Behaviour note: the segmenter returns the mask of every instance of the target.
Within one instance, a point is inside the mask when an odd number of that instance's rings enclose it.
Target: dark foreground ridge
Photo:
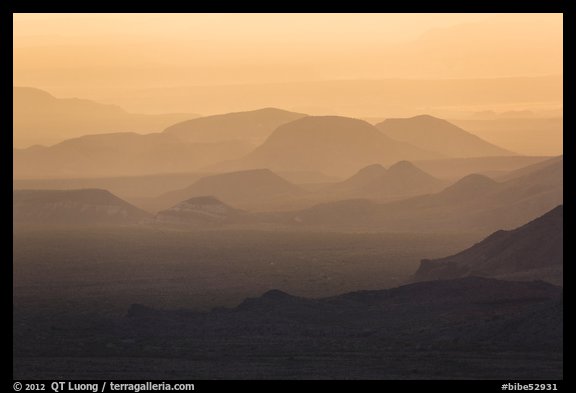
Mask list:
[[[295,379],[521,379],[562,378],[563,301],[561,288],[541,281],[517,282],[475,277],[417,283],[386,290],[364,291],[317,299],[294,296],[278,290],[271,290],[258,297],[247,299],[235,308],[218,308],[206,313],[184,310],[161,310],[135,304],[131,306],[124,318],[95,321],[59,321],[51,327],[58,332],[57,339],[48,340],[41,334],[27,340],[15,340],[15,378],[28,378],[31,364],[43,364],[41,372],[35,371],[35,377],[63,376],[70,378],[81,376],[116,378],[161,377],[165,379],[227,379],[280,378]]]
[[[494,233],[479,243],[468,249],[449,257],[433,260],[423,260],[419,269],[414,276],[414,280],[419,281],[463,277],[473,275],[478,276],[513,279],[532,280],[537,278],[546,280],[555,284],[562,285],[563,279],[563,206],[560,205],[544,215],[520,227],[510,231],[501,230]]]

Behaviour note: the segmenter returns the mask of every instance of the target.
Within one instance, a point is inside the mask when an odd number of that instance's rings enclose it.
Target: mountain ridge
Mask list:
[[[168,192],[157,197],[154,204],[161,207],[175,204],[191,197],[203,195],[212,195],[235,206],[253,206],[271,199],[295,196],[305,193],[302,189],[268,169],[256,169],[230,172],[211,175],[200,178],[192,184],[182,189]]]
[[[339,193],[342,197],[381,198],[404,198],[416,195],[429,193],[440,190],[445,183],[422,170],[412,163],[408,161],[398,161],[392,165],[387,169],[379,164],[373,164],[361,169],[355,174],[347,179],[329,186],[326,191]]]
[[[533,279],[543,277],[555,284],[562,284],[563,278],[562,270],[563,260],[563,206],[560,205],[547,213],[517,228],[507,231],[501,230],[493,233],[480,242],[469,248],[451,256],[432,260],[422,260],[420,268],[414,275],[413,280],[421,281],[462,277],[472,275],[497,278]]]
[[[115,224],[124,224],[139,223],[150,217],[148,213],[130,204],[106,190],[100,189],[79,189],[75,190],[13,190],[13,224],[51,225],[55,224],[68,225]]]
[[[226,140],[247,139],[254,141],[262,141],[272,133],[278,126],[303,117],[308,116],[306,114],[288,111],[276,108],[269,107],[248,111],[234,112],[202,117],[185,121],[172,125],[164,130],[163,133],[175,136],[185,141],[200,142],[217,142]]]
[[[154,218],[154,224],[161,224],[188,225],[195,225],[199,226],[206,225],[219,225],[229,219],[242,214],[242,211],[231,207],[224,203],[214,196],[206,195],[189,198],[169,208],[161,211],[156,214]]]
[[[365,166],[374,163],[389,164],[404,159],[413,159],[438,158],[437,154],[431,153],[406,143],[396,141],[382,134],[372,125],[362,120],[339,116],[307,116],[278,127],[259,147],[241,159],[223,163],[212,169],[245,169],[264,167],[274,170],[313,170],[332,175],[351,174]]]
[[[402,118],[388,119],[375,125],[380,131],[394,139],[410,143],[415,146],[423,148],[450,157],[473,157],[514,155],[516,154],[488,142],[473,134],[445,120],[428,115],[419,115],[409,118]]]
[[[107,133],[121,131],[129,131],[150,132],[159,131],[168,126],[179,121],[196,117],[196,114],[176,113],[160,114],[156,115],[131,113],[116,105],[105,104],[86,99],[72,98],[58,98],[46,91],[37,88],[13,86],[13,116],[14,144],[19,146],[43,144],[48,145],[70,138],[92,133]]]

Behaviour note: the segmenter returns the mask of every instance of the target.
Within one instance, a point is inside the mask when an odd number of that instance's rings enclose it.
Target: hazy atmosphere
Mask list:
[[[17,379],[443,379],[557,380],[563,377],[563,14],[223,14],[13,14],[13,306],[13,376]]]
[[[424,113],[458,121],[493,142],[524,154],[561,154],[562,102],[562,14],[14,14],[14,85],[40,88],[59,98],[77,97],[119,106],[129,112],[146,114],[187,113],[206,115],[271,107],[317,115],[333,114],[364,118],[408,117]],[[15,135],[16,147],[60,141],[64,136],[55,132],[35,137]],[[536,136],[527,141],[522,137],[524,130]]]

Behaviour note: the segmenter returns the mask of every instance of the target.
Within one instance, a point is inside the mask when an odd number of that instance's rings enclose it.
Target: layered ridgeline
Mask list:
[[[144,134],[126,132],[84,136],[67,140],[49,147],[39,146],[14,150],[14,177],[19,178],[50,177],[77,177],[146,175],[165,173],[192,172],[223,161],[240,158],[251,151],[278,126],[307,115],[270,108],[261,110],[210,116],[177,123],[158,133]]]
[[[285,222],[297,226],[310,226],[338,228],[407,231],[450,231],[459,230],[490,232],[501,229],[511,229],[524,224],[563,203],[563,160],[553,159],[543,166],[539,166],[528,172],[503,182],[499,182],[482,175],[474,174],[465,177],[435,194],[424,195],[388,203],[378,203],[364,198],[345,200],[322,204],[285,215]]]
[[[479,174],[468,175],[441,190],[445,184],[408,162],[400,162],[387,169],[379,165],[368,166],[345,181],[325,186],[317,190],[304,190],[268,170],[248,170],[204,177],[186,188],[143,201],[138,205],[150,211],[165,210],[193,197],[210,195],[233,207],[247,210],[241,221],[254,226],[284,226],[292,229],[311,228],[338,230],[352,230],[416,232],[441,232],[464,231],[486,234],[501,229],[511,229],[524,224],[563,203],[563,161],[555,158],[545,164],[522,170],[520,176],[501,182]],[[224,224],[240,224],[238,220],[228,221]],[[304,207],[289,208],[299,205]]]
[[[263,144],[241,159],[221,164],[210,168],[216,170],[232,170],[266,168],[276,171],[297,171],[310,170],[337,176],[353,174],[361,168],[374,163],[388,165],[401,160],[441,158],[441,155],[387,137],[370,124],[361,120],[337,116],[308,116],[279,127],[269,136]]]
[[[406,142],[418,147],[449,157],[473,157],[496,156],[507,156],[515,154],[492,144],[480,138],[445,120],[426,115],[421,115],[410,118],[406,118],[388,119],[375,125],[379,130],[386,135],[396,140]]]
[[[552,158],[535,163],[531,165],[524,166],[515,170],[510,171],[495,178],[500,181],[505,181],[509,180],[516,179],[538,172],[542,170],[546,171],[547,167],[549,172],[543,172],[551,175],[553,181],[558,181],[557,177],[560,173],[556,172],[554,168],[558,168],[558,167],[563,165],[563,154]]]
[[[253,111],[225,114],[189,120],[169,127],[163,132],[144,135],[128,132],[78,137],[48,147],[36,146],[31,148],[14,150],[14,174],[15,178],[150,175],[150,174],[199,171],[206,172],[227,172],[251,169],[267,168],[276,172],[317,173],[343,178],[352,175],[365,166],[377,163],[387,166],[402,160],[430,160],[455,157],[475,157],[482,152],[494,156],[495,149],[456,151],[452,149],[431,149],[435,144],[424,142],[417,144],[396,139],[397,132],[391,137],[365,121],[337,116],[312,116],[270,108]],[[484,146],[488,144],[462,130],[454,133],[436,133],[433,125],[423,125],[437,145],[456,146],[464,136],[475,141],[475,145]],[[502,150],[499,154],[512,154]]]
[[[469,174],[474,173],[483,174],[496,179],[506,175],[512,171],[518,170],[533,165],[545,162],[554,156],[516,156],[498,156],[476,157],[454,158],[427,160],[420,160],[414,161],[414,164],[431,175],[447,181],[455,181]]]
[[[203,177],[186,188],[166,193],[154,199],[147,201],[147,207],[151,210],[158,210],[165,209],[185,200],[194,197],[210,195],[215,197],[224,202],[238,207],[256,209],[260,206],[265,206],[275,201],[280,201],[295,198],[306,193],[302,189],[267,169],[255,169],[221,174]]]
[[[279,126],[301,118],[307,116],[306,114],[297,113],[274,108],[264,108],[258,110],[215,115],[189,120],[175,124],[165,129],[164,133],[175,136],[184,141],[205,143],[210,142],[219,142],[231,140],[248,140],[259,143],[266,138]]]
[[[362,169],[348,179],[329,186],[326,191],[342,196],[348,196],[374,198],[384,198],[405,197],[429,193],[441,190],[446,183],[432,176],[408,161],[400,161],[387,169],[379,164],[370,165]]]
[[[103,104],[85,99],[71,98],[56,98],[49,93],[39,89],[27,87],[13,87],[13,125],[14,145],[19,146],[28,146],[34,144],[51,144],[69,138],[94,133],[106,133],[123,131],[140,132],[149,132],[160,131],[170,125],[180,121],[193,118],[199,116],[194,114],[171,114],[149,115],[128,113],[118,106]]]
[[[142,175],[185,172],[191,172],[200,167],[232,157],[240,157],[253,149],[251,144],[241,141],[230,141],[214,143],[197,143],[185,142],[170,134],[154,133],[145,135],[125,132],[121,133],[91,135],[70,139],[49,147],[36,146],[25,149],[15,149],[13,158],[14,168],[13,176],[17,178],[50,177],[92,177]]]
[[[112,193],[126,200],[130,200],[149,197],[154,197],[161,193],[185,187],[208,174],[199,172],[191,172],[189,173],[167,173],[146,175],[124,176],[96,177],[84,177],[32,179],[13,179],[13,189],[72,189],[99,188],[108,190]]]
[[[156,198],[140,199],[137,204],[150,211],[163,210],[189,198],[207,195],[215,196],[224,202],[240,208],[252,211],[292,210],[315,205],[323,202],[354,197],[362,197],[378,200],[389,200],[429,193],[440,190],[446,184],[405,161],[401,161],[386,169],[378,163],[364,168],[350,178],[340,182],[316,185],[315,190],[306,190],[288,181],[268,169],[259,169],[240,171],[203,177],[186,188],[165,193]]]
[[[148,213],[135,207],[105,190],[97,189],[82,189],[80,190],[13,190],[13,222],[16,226],[20,224],[41,225],[69,225],[120,224],[132,224],[139,223],[152,216]]]
[[[475,276],[520,280],[532,280],[539,279],[548,281],[561,286],[563,282],[563,206],[559,206],[544,215],[518,228],[508,231],[501,230],[494,233],[479,243],[457,254],[444,258],[432,260],[423,260],[419,269],[414,276],[414,280],[419,281]]]

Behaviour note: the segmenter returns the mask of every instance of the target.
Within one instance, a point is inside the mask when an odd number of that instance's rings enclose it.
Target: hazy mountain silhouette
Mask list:
[[[397,119],[388,119],[375,126],[386,135],[396,140],[406,142],[418,147],[449,157],[475,157],[512,155],[515,154],[485,141],[445,120],[426,115],[422,115],[411,118]]]
[[[514,170],[502,175],[497,178],[498,180],[503,181],[519,178],[535,173],[541,170],[554,164],[561,163],[563,162],[563,155],[556,157],[527,166]]]
[[[212,195],[226,203],[241,207],[256,207],[276,199],[292,198],[304,194],[303,190],[267,169],[255,169],[221,174],[203,177],[188,187],[163,194],[149,203],[160,209],[164,206],[170,206],[192,197],[207,195]]]
[[[323,173],[316,171],[280,171],[276,173],[283,178],[294,184],[299,185],[319,184],[324,183],[332,183],[341,180],[341,178],[327,175]]]
[[[234,141],[215,143],[187,143],[167,134],[157,133],[143,135],[135,133],[114,133],[112,134],[88,135],[79,138],[69,139],[50,147],[39,147],[13,150],[14,177],[29,177],[78,177],[144,175],[163,173],[186,172],[194,171],[203,166],[233,157],[240,157],[253,149],[252,145],[246,142]]]
[[[434,198],[435,202],[448,203],[452,203],[463,202],[472,199],[490,192],[499,188],[499,183],[496,181],[486,176],[478,174],[471,174],[459,180],[453,184],[447,187],[436,195]]]
[[[369,124],[359,120],[334,116],[316,117],[270,108],[255,111],[226,114],[190,120],[171,127],[164,132],[143,135],[131,132],[91,135],[69,139],[49,147],[37,146],[14,150],[14,177],[19,178],[64,177],[94,177],[144,175],[193,171],[222,172],[246,169],[269,168],[278,172],[306,173],[320,173],[341,178],[351,175],[364,166],[375,163],[390,165],[399,160],[421,160],[425,158],[439,158],[438,154],[423,151],[408,144],[387,138]],[[450,178],[474,171],[481,171],[493,168],[507,170],[518,168],[518,164],[503,162],[515,157],[489,157],[499,163],[492,164],[481,162],[477,163],[422,161],[416,162],[417,166],[437,177]],[[276,124],[284,124],[259,147],[254,151],[255,143],[271,132]],[[220,142],[193,142],[216,140]],[[533,159],[518,157],[522,161]],[[487,160],[483,157],[476,160]]]
[[[71,225],[114,224],[137,223],[151,216],[105,190],[97,189],[82,189],[80,190],[13,190],[13,224],[52,225],[54,224]]]
[[[390,198],[405,197],[429,193],[442,189],[444,183],[423,171],[408,161],[401,161],[391,166],[387,171],[382,165],[374,164],[364,168],[351,177],[342,182],[334,184],[327,189],[330,191],[345,195],[360,197]]]
[[[563,206],[559,206],[544,215],[520,227],[510,231],[497,231],[479,243],[455,255],[435,260],[423,260],[419,269],[414,276],[414,280],[419,281],[454,278],[469,276],[477,276],[523,280],[543,279],[555,284],[562,285],[563,275]]]
[[[160,193],[182,188],[209,174],[204,172],[186,172],[184,173],[168,173],[145,175],[126,176],[63,178],[13,179],[13,189],[67,189],[100,188],[105,189],[118,196],[129,201],[136,200],[140,198],[155,197]]]
[[[218,142],[230,140],[247,139],[256,142],[261,142],[271,134],[278,126],[306,116],[305,114],[297,113],[274,108],[264,108],[258,110],[224,114],[203,117],[182,122],[166,128],[165,133],[176,136],[180,139],[190,142],[198,142],[202,143],[211,142]]]
[[[168,209],[159,212],[155,217],[155,222],[163,224],[203,225],[210,224],[222,224],[227,220],[241,214],[241,210],[235,209],[223,203],[213,196],[200,196],[188,199]]]
[[[349,190],[357,190],[365,187],[371,184],[379,179],[386,174],[387,170],[385,167],[380,164],[373,164],[365,167],[361,169],[356,173],[350,177],[340,182],[334,184],[329,188],[336,190],[348,191]]]
[[[352,174],[364,166],[376,163],[388,165],[400,160],[415,159],[438,158],[438,154],[432,153],[405,143],[396,141],[382,134],[373,126],[362,120],[336,116],[308,116],[280,126],[269,136],[263,144],[241,159],[220,164],[211,168],[223,170],[231,168],[236,169],[267,168],[277,171],[289,171],[312,170],[336,176]]]
[[[511,171],[517,170],[540,162],[544,162],[551,158],[547,156],[493,156],[489,157],[453,158],[446,159],[428,160],[417,160],[413,161],[415,165],[433,176],[444,180],[455,181],[469,174],[474,173],[485,174],[493,178],[497,178],[506,174]]]
[[[47,92],[39,89],[28,87],[13,87],[13,132],[15,145],[52,144],[67,138],[94,133],[106,133],[123,131],[140,132],[149,132],[160,131],[170,125],[183,120],[199,116],[194,114],[172,114],[150,115],[128,113],[118,106],[103,104],[88,100],[75,98],[56,98]]]
[[[377,203],[366,200],[347,200],[331,203],[320,204],[316,206],[287,214],[284,218],[289,222],[303,226],[340,227],[405,231],[431,231],[462,230],[486,232],[517,227],[545,213],[554,207],[563,203],[563,162],[551,162],[548,166],[527,175],[501,183],[484,176],[475,174],[467,176],[436,194],[425,195],[387,203]]]

